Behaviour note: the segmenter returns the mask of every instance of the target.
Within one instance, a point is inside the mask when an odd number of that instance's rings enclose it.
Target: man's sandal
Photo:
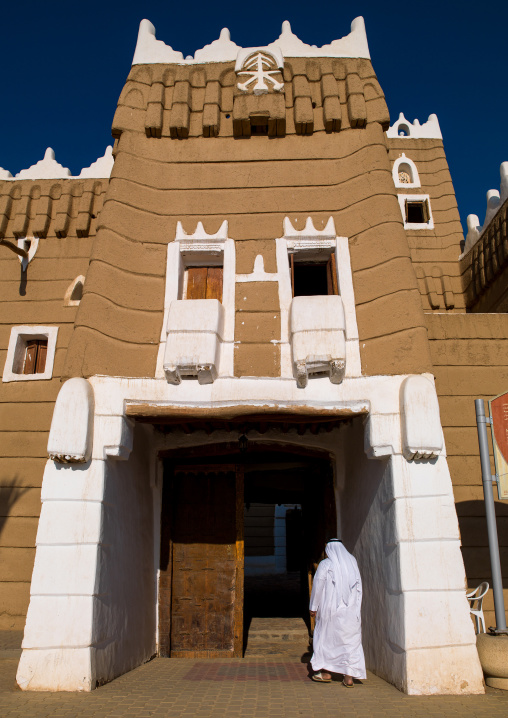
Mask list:
[[[349,688],[354,686],[354,682],[350,683],[346,683],[344,678],[342,682],[342,683],[345,687]]]
[[[311,676],[311,680],[318,682],[330,683],[331,682],[331,678],[325,679],[327,678],[323,678],[322,674],[323,673],[319,672]]]

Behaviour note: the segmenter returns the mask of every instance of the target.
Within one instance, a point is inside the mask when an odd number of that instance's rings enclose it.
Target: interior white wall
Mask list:
[[[153,481],[150,476],[151,462],[151,427],[137,424],[134,431],[133,450],[127,462],[107,461],[104,490],[102,542],[99,551],[97,573],[97,589],[99,598],[94,619],[97,624],[106,623],[111,641],[110,645],[96,645],[96,683],[107,681],[149,660],[156,652],[156,575],[154,571],[154,514]],[[161,521],[158,515],[155,521]]]

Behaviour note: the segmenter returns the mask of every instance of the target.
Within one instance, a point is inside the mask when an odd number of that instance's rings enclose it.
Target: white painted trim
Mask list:
[[[183,53],[156,39],[156,31],[154,26],[148,19],[143,19],[140,24],[132,65],[149,64],[189,64],[236,61],[239,53],[253,50],[253,48],[242,48],[230,40],[230,31],[226,28],[222,29],[219,39],[195,52],[194,57],[190,55],[184,58]],[[282,57],[345,57],[371,59],[367,41],[364,19],[360,16],[352,21],[350,34],[321,47],[304,43],[293,33],[289,22],[284,20],[279,38],[262,49],[271,51]]]
[[[427,230],[434,229],[434,223],[429,194],[399,194],[398,197],[399,204],[401,211],[404,229],[413,230]],[[406,222],[405,205],[406,200],[413,201],[427,201],[427,205],[429,214],[429,221],[425,223],[410,223]]]
[[[28,257],[23,257],[18,254],[18,259],[22,266],[22,271],[25,272],[29,264],[33,259],[38,249],[39,237],[35,237],[30,237],[17,238],[17,244],[20,249],[28,250]]]
[[[426,122],[422,124],[416,119],[412,123],[407,120],[402,112],[401,112],[397,121],[387,130],[386,134],[388,138],[406,139],[419,139],[426,138],[443,140],[437,116],[436,114],[431,114]]]
[[[395,187],[400,188],[417,188],[421,186],[420,181],[419,174],[415,163],[403,153],[400,157],[396,159],[393,166],[392,175]],[[413,181],[409,183],[402,183],[399,178],[400,166],[405,164],[409,166],[412,175]]]
[[[52,326],[35,326],[20,326],[12,327],[9,342],[2,380],[3,382],[24,381],[31,381],[50,380],[52,376],[58,331],[58,327]],[[22,368],[27,339],[47,339],[47,351],[45,369],[43,373],[25,375],[17,371]]]

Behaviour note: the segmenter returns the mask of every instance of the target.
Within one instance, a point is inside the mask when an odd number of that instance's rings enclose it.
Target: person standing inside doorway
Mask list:
[[[313,639],[313,655],[311,661],[311,666],[314,672],[311,679],[317,682],[331,682],[331,673],[343,674],[343,684],[347,687],[353,687],[353,678],[366,679],[365,659],[361,639],[361,618],[362,584],[356,559],[349,553],[339,539],[331,539],[327,544],[325,550],[327,558],[320,562],[314,578],[310,602],[310,615],[316,617]]]

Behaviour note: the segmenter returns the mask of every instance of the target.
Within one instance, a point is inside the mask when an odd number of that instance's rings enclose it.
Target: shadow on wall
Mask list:
[[[477,500],[457,502],[456,507],[461,535],[462,551],[469,587],[472,588],[487,580],[492,588],[492,582],[487,527],[484,502]],[[495,502],[502,575],[504,588],[508,589],[508,503]]]
[[[11,479],[4,477],[1,479],[0,488],[0,537],[10,515],[13,507],[17,502],[28,490],[28,488],[18,485],[17,477],[16,476]]]

